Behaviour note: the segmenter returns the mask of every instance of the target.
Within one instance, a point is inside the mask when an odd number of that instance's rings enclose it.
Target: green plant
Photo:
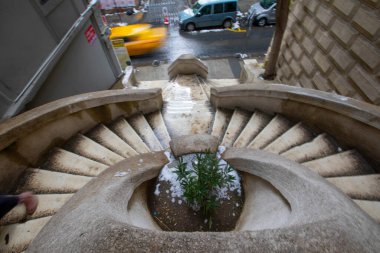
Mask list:
[[[236,178],[228,173],[234,169],[228,165],[220,165],[220,161],[215,154],[206,151],[206,153],[200,154],[196,154],[195,160],[192,163],[192,168],[189,168],[180,156],[178,166],[174,172],[178,175],[178,179],[184,191],[184,196],[186,200],[190,205],[199,207],[201,210],[203,215],[208,218],[210,228],[211,226],[211,216],[213,212],[219,205],[216,194],[218,188],[226,187]]]

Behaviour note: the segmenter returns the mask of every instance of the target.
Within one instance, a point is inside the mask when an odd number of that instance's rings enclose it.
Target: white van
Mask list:
[[[192,8],[187,9],[179,13],[179,21],[181,29],[184,30],[192,31],[198,28],[208,27],[215,26],[222,26],[226,28],[232,27],[232,23],[236,21],[237,5],[237,0],[200,0],[194,4]]]

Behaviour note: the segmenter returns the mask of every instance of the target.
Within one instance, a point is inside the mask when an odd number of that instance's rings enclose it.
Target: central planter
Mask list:
[[[237,171],[227,165],[225,161],[220,158],[221,150],[217,154],[217,166],[214,166],[215,170],[211,170],[210,166],[205,166],[209,177],[199,180],[199,171],[195,172],[198,162],[197,158],[201,159],[205,164],[211,162],[205,158],[215,157],[213,154],[188,154],[179,157],[183,165],[187,165],[187,170],[194,180],[190,185],[192,190],[194,184],[198,190],[202,188],[199,182],[203,181],[203,184],[208,184],[211,179],[217,173],[211,173],[211,171],[216,172],[224,178],[230,178],[223,185],[215,187],[210,193],[217,207],[207,215],[201,205],[195,204],[185,197],[186,193],[183,183],[180,179],[178,174],[179,159],[170,158],[171,162],[165,166],[149,191],[148,205],[152,216],[158,225],[165,231],[184,231],[188,232],[197,231],[230,231],[234,229],[242,211],[244,202],[244,194],[241,185],[241,178]],[[198,196],[200,194],[192,194]]]

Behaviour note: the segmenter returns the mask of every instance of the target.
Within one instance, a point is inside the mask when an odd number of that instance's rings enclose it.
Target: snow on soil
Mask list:
[[[178,164],[178,162],[170,152],[165,152],[165,155],[169,158],[169,163],[165,165],[161,172],[159,176],[158,181],[166,181],[170,183],[170,192],[166,191],[166,192],[172,199],[170,200],[174,203],[177,197],[179,199],[178,203],[181,204],[184,199],[183,195],[184,191],[181,186],[176,173],[174,173]],[[228,174],[234,177],[234,180],[223,187],[216,190],[215,194],[219,200],[228,199],[228,192],[236,190],[239,195],[241,195],[241,189],[240,178],[236,170],[233,170]],[[187,164],[187,169],[193,169],[192,163],[194,160],[196,156],[195,154],[190,154],[182,156],[183,161]],[[225,147],[219,146],[217,154],[217,158],[221,158],[221,154],[225,151]],[[226,160],[220,159],[220,163],[221,169],[224,169],[227,164]],[[155,190],[154,194],[158,196],[161,192],[160,191],[160,183],[158,183]]]

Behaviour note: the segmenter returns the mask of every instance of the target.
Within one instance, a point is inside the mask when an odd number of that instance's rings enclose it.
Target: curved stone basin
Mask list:
[[[263,194],[270,189],[280,208],[276,209],[282,218],[274,223],[275,212],[264,212],[264,209],[247,208],[242,215],[236,230],[231,232],[161,232],[148,213],[144,196],[134,190],[144,183],[157,176],[161,168],[168,160],[163,152],[144,154],[127,159],[111,167],[79,191],[48,223],[28,248],[28,252],[119,252],[140,251],[171,252],[180,250],[209,252],[232,251],[267,252],[282,252],[286,251],[317,252],[323,251],[338,252],[377,252],[380,248],[380,226],[359,209],[352,201],[322,178],[300,165],[269,153],[245,149],[228,149],[223,156],[234,168],[254,176],[245,183],[256,182],[260,188],[260,179],[263,191],[255,191]],[[116,177],[115,173],[121,171],[128,172],[122,177]],[[262,201],[268,196],[255,195]],[[256,210],[261,219],[252,213]]]

